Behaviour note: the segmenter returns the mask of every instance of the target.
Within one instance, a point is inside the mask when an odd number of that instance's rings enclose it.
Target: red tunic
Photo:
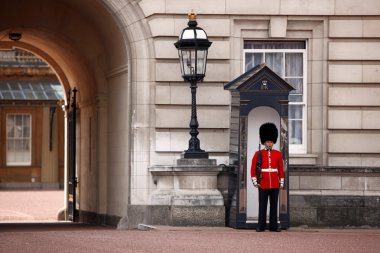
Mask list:
[[[274,150],[269,151],[264,149],[262,151],[261,149],[262,159],[261,167],[262,169],[260,183],[262,189],[280,188],[280,180],[283,181],[284,179],[284,175],[282,155],[280,151]],[[251,177],[253,181],[257,181],[256,170],[256,164],[258,156],[258,150],[254,156],[252,160],[251,169]]]

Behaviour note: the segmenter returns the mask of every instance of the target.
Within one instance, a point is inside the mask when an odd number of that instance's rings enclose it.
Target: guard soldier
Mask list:
[[[252,160],[251,171],[251,178],[254,185],[259,190],[259,215],[258,226],[256,229],[257,232],[261,232],[265,230],[266,226],[266,218],[268,198],[270,202],[270,220],[269,227],[270,231],[280,232],[281,230],[278,225],[277,220],[277,213],[279,189],[284,187],[284,176],[282,155],[280,151],[273,149],[273,144],[276,143],[278,136],[278,131],[276,126],[272,123],[265,123],[260,127],[259,132],[261,144],[265,146],[265,148],[256,152]],[[259,171],[257,171],[257,167],[259,167]]]

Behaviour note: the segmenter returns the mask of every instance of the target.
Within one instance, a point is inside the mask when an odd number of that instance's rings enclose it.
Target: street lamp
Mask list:
[[[184,154],[184,158],[208,158],[208,153],[201,149],[200,148],[200,142],[197,136],[199,133],[197,129],[199,125],[197,120],[196,99],[197,82],[201,82],[205,76],[208,50],[212,42],[208,40],[206,32],[201,27],[197,27],[196,14],[192,12],[188,14],[189,18],[188,27],[181,31],[178,41],[174,44],[178,51],[182,76],[184,80],[190,82],[191,93],[192,95],[191,120],[189,125],[191,129],[190,132],[191,137],[189,141],[189,147]]]

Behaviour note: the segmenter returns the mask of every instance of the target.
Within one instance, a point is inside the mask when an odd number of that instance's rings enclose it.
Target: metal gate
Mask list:
[[[71,88],[68,92],[67,101],[67,147],[67,162],[68,174],[67,172],[68,178],[68,198],[67,202],[68,218],[71,221],[78,221],[78,210],[76,210],[76,190],[77,186],[76,167],[76,112],[77,114],[76,97],[77,90],[75,87],[72,91]]]

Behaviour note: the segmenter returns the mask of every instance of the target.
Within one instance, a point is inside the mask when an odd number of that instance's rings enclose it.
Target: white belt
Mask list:
[[[278,169],[276,168],[264,168],[260,170],[263,172],[278,172]]]

